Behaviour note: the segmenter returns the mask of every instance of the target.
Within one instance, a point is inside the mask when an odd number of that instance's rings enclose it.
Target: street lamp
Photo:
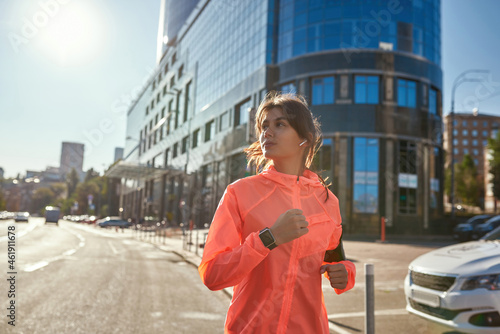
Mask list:
[[[491,72],[488,70],[483,70],[473,69],[462,72],[455,80],[453,84],[452,90],[451,111],[451,148],[451,187],[450,191],[451,203],[451,217],[453,221],[455,217],[455,207],[454,184],[454,112],[455,94],[456,90],[460,84],[467,82],[481,82],[484,80],[480,78],[476,78],[466,77],[470,74],[487,74]]]

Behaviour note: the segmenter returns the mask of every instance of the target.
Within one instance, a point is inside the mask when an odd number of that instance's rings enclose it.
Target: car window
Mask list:
[[[500,240],[500,227],[498,227],[498,228],[494,230],[488,234],[484,237],[483,236],[483,240],[496,241]]]

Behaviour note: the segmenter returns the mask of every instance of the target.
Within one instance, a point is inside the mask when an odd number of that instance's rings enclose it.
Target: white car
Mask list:
[[[500,333],[500,227],[478,240],[444,247],[425,254],[412,261],[409,266],[409,272],[405,280],[405,295],[407,303],[407,311],[422,317],[439,323],[465,333]]]

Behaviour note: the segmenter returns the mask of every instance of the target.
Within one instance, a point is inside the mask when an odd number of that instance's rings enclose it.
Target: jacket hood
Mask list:
[[[273,165],[269,167],[260,174],[264,177],[285,187],[290,188],[297,183],[297,176],[278,172]],[[317,174],[313,172],[308,169],[306,169],[303,174],[304,175],[299,176],[299,185],[305,185],[311,187],[317,187],[324,188]]]

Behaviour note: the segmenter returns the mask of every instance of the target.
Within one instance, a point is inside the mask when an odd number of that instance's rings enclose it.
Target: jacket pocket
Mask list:
[[[331,235],[334,230],[334,222],[327,214],[323,214],[312,216],[307,218],[309,232],[300,238],[300,251],[299,256],[303,257],[317,254],[322,260],[327,249]]]

